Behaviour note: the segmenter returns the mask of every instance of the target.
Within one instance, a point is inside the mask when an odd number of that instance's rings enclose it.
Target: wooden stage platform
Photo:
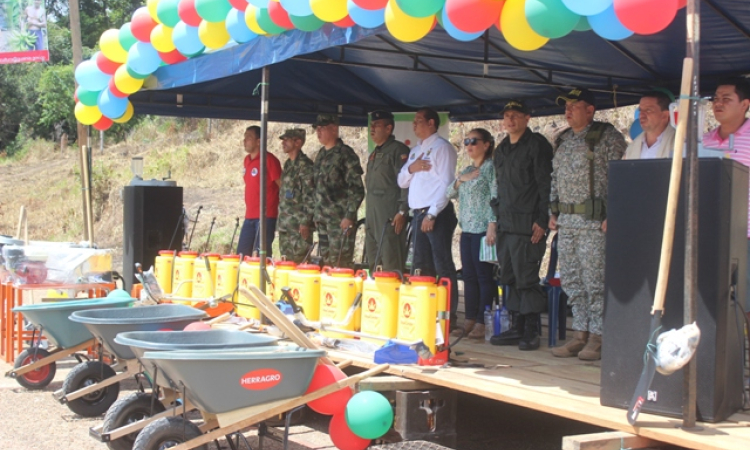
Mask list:
[[[625,409],[600,406],[600,363],[585,363],[575,358],[555,358],[550,353],[544,337],[543,347],[536,351],[522,352],[515,347],[496,347],[488,343],[463,340],[454,349],[453,358],[458,361],[478,364],[482,367],[438,367],[393,365],[387,373],[528,408],[610,429],[634,434],[663,443],[699,450],[737,450],[750,449],[750,413],[735,413],[728,421],[715,424],[699,423],[700,430],[688,431],[681,429],[682,419],[642,413],[635,428],[627,423]],[[352,360],[355,366],[366,368],[373,367],[373,363],[352,353],[329,351],[332,360]]]

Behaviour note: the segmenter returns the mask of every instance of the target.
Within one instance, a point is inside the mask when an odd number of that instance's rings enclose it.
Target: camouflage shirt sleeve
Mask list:
[[[401,169],[407,160],[410,153],[410,148],[404,144],[400,144],[396,152],[394,152],[394,159],[393,166],[395,170],[394,176],[396,180]],[[402,188],[399,203],[399,211],[409,212],[408,199],[409,188]]]
[[[348,146],[343,147],[345,157],[344,160],[346,168],[345,173],[345,183],[348,189],[349,194],[346,206],[346,218],[356,222],[357,218],[358,209],[364,198],[365,191],[362,179],[363,171],[359,158],[355,152]]]
[[[312,226],[313,222],[314,188],[314,177],[313,162],[305,155],[300,155],[303,157],[300,161],[299,170],[299,177],[301,188],[303,210],[300,218],[300,222],[305,225]]]

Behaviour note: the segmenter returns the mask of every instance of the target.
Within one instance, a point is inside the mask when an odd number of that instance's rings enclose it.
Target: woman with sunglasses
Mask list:
[[[497,289],[493,277],[493,265],[479,260],[481,239],[488,233],[495,235],[496,217],[489,205],[492,197],[497,191],[496,177],[492,159],[494,140],[490,132],[482,128],[477,128],[470,131],[464,143],[467,154],[471,160],[471,164],[462,170],[457,178],[448,188],[446,194],[448,198],[458,198],[459,211],[458,218],[462,233],[460,239],[460,252],[464,287],[465,319],[463,328],[457,329],[454,333],[466,336],[471,339],[485,339],[484,311],[486,307],[491,305]]]

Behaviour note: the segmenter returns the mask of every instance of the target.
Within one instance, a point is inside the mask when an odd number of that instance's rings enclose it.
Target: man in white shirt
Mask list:
[[[397,177],[398,184],[403,189],[409,188],[408,203],[413,212],[412,226],[414,243],[413,268],[420,269],[423,275],[438,276],[442,278],[449,278],[451,282],[450,307],[451,328],[456,327],[456,314],[458,302],[458,294],[455,265],[452,256],[452,239],[457,223],[457,218],[453,205],[445,194],[447,186],[455,180],[457,153],[452,144],[438,135],[437,131],[440,125],[440,118],[434,110],[425,107],[416,113],[413,124],[414,131],[419,140],[416,146],[411,149],[408,160],[403,166]]]
[[[664,92],[653,91],[645,94],[641,97],[639,104],[639,121],[643,132],[636,137],[627,149],[623,159],[645,159],[668,158],[672,155],[674,145],[675,129],[670,125],[669,106],[671,100]]]

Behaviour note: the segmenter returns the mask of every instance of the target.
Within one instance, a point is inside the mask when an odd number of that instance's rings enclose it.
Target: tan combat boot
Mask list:
[[[485,326],[484,324],[476,323],[470,333],[468,333],[467,338],[472,339],[477,339],[484,340],[485,336]]]
[[[473,329],[477,321],[473,319],[465,319],[462,327],[454,329],[450,334],[456,337],[462,336],[467,336]]]
[[[585,346],[578,354],[578,359],[586,361],[595,361],[601,359],[601,354],[602,340],[601,335],[591,333],[587,342]]]
[[[573,338],[562,346],[553,348],[551,352],[553,356],[562,358],[569,357],[575,357],[587,344],[589,333],[584,331],[574,331],[574,334]]]

